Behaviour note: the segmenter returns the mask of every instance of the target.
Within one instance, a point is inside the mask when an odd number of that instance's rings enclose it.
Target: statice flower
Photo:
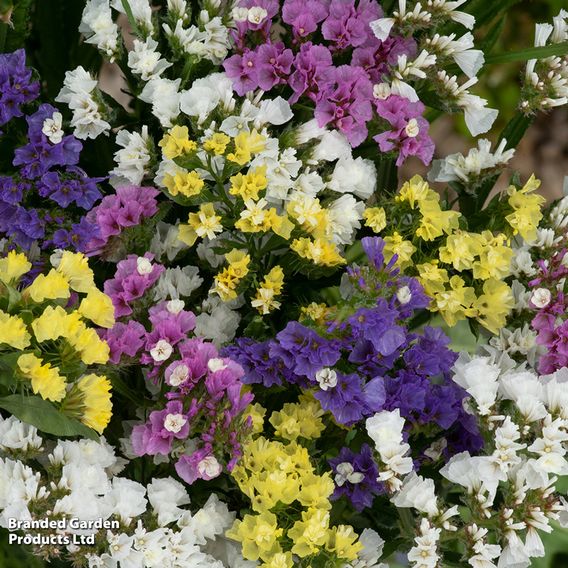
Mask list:
[[[379,148],[384,152],[396,151],[398,155],[396,165],[400,166],[409,156],[417,156],[427,166],[432,159],[434,151],[434,144],[428,133],[429,125],[423,115],[425,108],[421,102],[411,102],[406,98],[395,95],[391,95],[383,99],[379,98],[375,99],[375,105],[378,115],[387,121],[391,128],[375,136],[374,140],[379,144]]]
[[[359,452],[353,452],[350,448],[343,447],[337,457],[327,460],[332,468],[334,473],[335,490],[331,499],[337,499],[343,496],[347,497],[357,511],[361,511],[365,508],[371,507],[375,496],[382,492],[381,485],[376,481],[379,473],[377,465],[373,458],[371,447],[367,444],[363,444]]]
[[[24,48],[11,53],[6,53],[0,54],[0,126],[4,125],[13,118],[23,116],[22,106],[36,99],[39,95],[40,85],[38,81],[33,81],[31,68],[26,67],[26,58]]]

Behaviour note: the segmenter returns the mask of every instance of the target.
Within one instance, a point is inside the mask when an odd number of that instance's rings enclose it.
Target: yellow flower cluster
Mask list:
[[[311,265],[322,267],[337,267],[345,262],[334,240],[334,222],[331,210],[323,206],[319,199],[298,190],[285,207],[278,208],[272,205],[266,197],[268,182],[266,165],[251,165],[252,160],[267,147],[268,138],[255,130],[241,132],[234,138],[218,132],[196,141],[190,139],[188,127],[175,126],[166,133],[160,142],[163,158],[163,185],[172,198],[193,208],[186,221],[178,225],[178,239],[191,247],[201,239],[212,241],[221,235],[219,247],[229,240],[234,247],[236,241],[242,242],[242,258],[237,262],[229,259],[229,267],[223,269],[215,278],[214,291],[225,301],[236,299],[238,285],[249,271],[259,281],[264,280],[251,299],[251,304],[264,316],[280,306],[274,297],[280,294],[284,281],[284,271],[276,283],[271,275],[260,274],[266,243],[270,243],[269,253],[277,247],[281,254],[287,247],[305,262],[296,263],[296,267]],[[239,267],[243,274],[234,274],[241,259],[247,259]],[[274,237],[279,237],[289,244],[280,241]],[[373,218],[375,226],[380,222]]]
[[[275,298],[281,294],[284,280],[284,274],[282,268],[279,266],[275,266],[265,277],[261,285],[257,290],[256,297],[252,300],[251,305],[259,311],[263,316],[274,310],[279,308],[281,304]]]
[[[16,362],[15,375],[31,386],[31,390],[46,400],[61,404],[62,411],[79,419],[101,433],[108,423],[111,415],[110,384],[106,378],[93,375],[78,377],[76,382],[69,384],[62,369],[85,370],[87,365],[107,363],[109,356],[109,347],[87,323],[91,322],[101,327],[109,328],[114,325],[114,309],[111,299],[96,288],[92,271],[89,267],[86,257],[80,253],[63,252],[56,267],[45,274],[39,274],[29,286],[20,291],[18,285],[20,278],[31,269],[31,264],[24,254],[12,251],[4,258],[0,259],[0,280],[5,284],[0,293],[9,293],[11,298],[10,309],[18,314],[9,314],[0,310],[0,349],[6,345],[22,352]],[[72,310],[66,307],[72,292],[84,295]],[[77,399],[74,392],[77,388],[83,394],[71,405],[71,400]]]
[[[536,236],[537,227],[543,216],[541,209],[545,202],[545,198],[539,195],[531,193],[540,187],[540,181],[536,179],[534,173],[520,191],[514,185],[510,185],[507,191],[508,197],[508,205],[514,210],[504,218],[513,229],[514,235],[519,234],[526,240],[533,240]]]
[[[249,271],[250,256],[244,252],[237,249],[233,249],[224,256],[228,263],[228,266],[215,276],[215,282],[213,290],[225,301],[234,300],[237,296],[237,288],[241,282],[247,275]]]
[[[397,213],[400,217],[405,214],[404,206],[409,213],[418,212],[418,217],[413,226],[413,233],[406,238],[397,231],[385,237],[385,256],[388,261],[395,253],[398,257],[397,264],[402,268],[416,270],[420,281],[426,292],[432,299],[430,310],[441,314],[448,325],[454,325],[464,318],[474,318],[492,333],[498,333],[514,304],[512,292],[503,280],[509,276],[513,252],[505,234],[494,235],[490,230],[479,233],[470,232],[460,229],[460,213],[453,211],[445,211],[441,208],[439,195],[418,175],[403,185],[395,200],[398,205]],[[535,200],[524,208],[538,207]],[[436,239],[436,247],[427,245]]]
[[[316,401],[305,398],[299,404],[286,404],[280,412],[273,412],[269,420],[276,430],[276,435],[288,443],[270,440],[262,436],[247,442],[243,448],[243,456],[233,475],[243,493],[249,497],[253,513],[244,515],[243,519],[235,521],[227,536],[241,543],[244,557],[253,561],[262,560],[261,566],[275,568],[290,568],[294,565],[292,555],[296,555],[303,559],[320,557],[330,559],[333,564],[355,561],[362,546],[351,526],[342,525],[330,527],[330,497],[334,490],[334,484],[329,472],[318,476],[310,461],[308,450],[297,442],[298,438],[310,439],[319,437],[323,429],[320,417],[323,412]],[[255,431],[262,429],[263,411],[262,407],[254,409],[253,423],[257,422]]]

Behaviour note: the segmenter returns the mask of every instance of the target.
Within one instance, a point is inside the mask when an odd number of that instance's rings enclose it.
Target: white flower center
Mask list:
[[[405,128],[406,135],[410,138],[414,138],[418,136],[420,129],[417,121],[415,118],[411,118],[413,119],[410,119]]]
[[[170,432],[174,433],[178,433],[183,427],[187,422],[187,419],[181,414],[168,414],[164,421],[164,428]]]
[[[406,305],[407,304],[411,301],[412,295],[412,294],[409,287],[407,286],[403,286],[396,292],[396,296],[398,300],[402,305]]]
[[[167,306],[167,311],[173,314],[177,314],[179,313],[184,309],[185,305],[184,301],[179,299],[176,299],[168,301],[166,308]]]
[[[541,309],[549,305],[552,297],[551,293],[548,289],[542,288],[537,288],[533,293],[531,297],[531,301],[535,307]]]
[[[173,351],[173,347],[166,341],[162,339],[157,342],[155,346],[151,349],[150,353],[155,362],[159,362],[164,361],[169,358]]]
[[[189,378],[189,369],[186,364],[181,364],[175,368],[170,377],[169,381],[172,386],[178,386]]]
[[[197,467],[198,471],[201,476],[206,476],[211,479],[220,475],[222,469],[220,464],[214,456],[208,456],[200,461]]]
[[[258,24],[262,22],[267,16],[267,11],[263,8],[258,6],[256,7],[249,8],[247,17],[249,22],[254,24]]]
[[[334,388],[337,384],[337,373],[333,369],[327,368],[322,368],[317,372],[315,377],[317,382],[319,383],[321,389],[325,391],[329,388]]]
[[[151,273],[153,269],[153,267],[151,261],[144,257],[138,257],[137,260],[137,272],[141,275],[146,275]]]
[[[374,98],[381,100],[387,99],[391,94],[391,90],[390,86],[386,83],[381,83],[373,85],[373,94]]]
[[[64,131],[62,129],[62,114],[58,112],[53,112],[52,118],[48,118],[44,120],[42,128],[42,133],[54,144],[58,144],[61,142],[64,135]]]
[[[224,370],[227,366],[221,358],[213,358],[208,361],[207,367],[208,366],[209,371],[213,373],[222,370]]]

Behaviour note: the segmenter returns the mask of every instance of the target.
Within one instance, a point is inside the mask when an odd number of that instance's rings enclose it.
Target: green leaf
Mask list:
[[[512,52],[499,54],[491,55],[486,58],[486,64],[498,64],[519,61],[526,61],[530,59],[540,59],[555,56],[562,56],[568,54],[568,41],[539,47],[534,47]]]
[[[133,14],[132,10],[128,1],[129,0],[121,0],[121,2],[126,14],[133,33],[138,36],[141,36],[141,33]]]
[[[506,18],[502,17],[491,27],[483,39],[479,47],[484,53],[486,58],[488,55],[493,49],[500,37],[505,27]]]
[[[97,434],[92,430],[78,421],[68,417],[61,413],[49,402],[37,396],[22,397],[21,395],[11,395],[0,399],[0,407],[14,415],[20,420],[34,426],[39,430],[45,433],[57,436],[80,436],[94,440],[98,440]]]

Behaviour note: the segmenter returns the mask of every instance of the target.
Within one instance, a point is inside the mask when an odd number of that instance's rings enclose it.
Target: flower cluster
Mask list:
[[[110,359],[113,363],[126,365],[136,363],[144,366],[146,380],[155,385],[161,395],[153,404],[157,409],[150,412],[145,423],[136,425],[131,434],[132,451],[135,456],[169,456],[176,461],[175,467],[179,476],[191,485],[196,479],[208,480],[218,477],[225,467],[231,472],[241,454],[241,441],[247,431],[247,424],[242,415],[253,397],[244,391],[240,379],[244,373],[239,365],[227,358],[220,358],[215,346],[198,337],[188,337],[197,324],[195,315],[184,308],[184,301],[179,299],[155,301],[152,293],[160,278],[165,275],[163,266],[153,262],[152,254],[147,253],[143,258],[132,255],[118,263],[115,277],[105,283],[105,292],[111,297],[118,322],[110,329],[100,332],[110,347]]]
[[[189,566],[197,568],[235,566],[240,557],[241,566],[247,566],[234,545],[222,537],[235,515],[212,493],[202,507],[189,509],[190,497],[182,484],[170,477],[156,478],[145,484],[118,475],[124,467],[123,461],[103,437],[99,442],[83,439],[76,441],[59,441],[52,449],[45,448],[35,428],[13,419],[4,420],[0,417],[2,440],[0,444],[0,470],[3,482],[0,492],[0,526],[8,528],[11,522],[28,523],[43,521],[47,515],[60,526],[56,534],[49,527],[36,529],[39,540],[34,546],[34,553],[47,560],[62,557],[77,566],[136,566],[147,568],[160,564],[174,567]],[[45,468],[38,468],[31,459],[39,455]],[[223,562],[228,556],[236,564]],[[105,525],[102,529],[95,522]]]
[[[14,244],[28,250],[37,242],[43,250],[50,247],[65,248],[69,247],[84,252],[88,241],[96,235],[96,229],[86,221],[85,215],[102,196],[97,185],[103,178],[91,178],[78,165],[83,144],[72,135],[65,135],[61,113],[50,104],[41,104],[35,112],[25,115],[27,125],[26,144],[15,149],[12,165],[16,167],[13,172],[0,174],[0,234]],[[7,83],[2,89],[2,96],[5,100],[6,110],[1,110],[1,125],[24,114],[20,105],[24,102],[30,103],[39,97],[39,83],[30,83],[31,70],[25,66],[25,53],[21,50],[8,56],[1,55],[3,80]]]
[[[241,543],[244,557],[252,561],[260,559],[265,567],[279,566],[286,568],[297,566],[311,566],[326,562],[328,566],[340,566],[355,561],[363,547],[352,527],[345,525],[331,526],[330,515],[331,504],[329,499],[335,488],[329,472],[319,475],[311,462],[307,447],[298,442],[300,438],[307,442],[320,436],[323,426],[319,417],[318,404],[305,399],[296,404],[286,404],[281,411],[272,413],[268,421],[275,427],[275,435],[284,441],[268,439],[261,435],[253,437],[243,446],[243,457],[232,474],[241,490],[249,499],[251,511],[235,522],[227,536]],[[256,404],[253,413],[253,422],[256,432],[262,432],[265,409]]]
[[[21,285],[22,277],[30,271],[32,266],[24,254],[13,251],[0,260],[1,301],[0,320],[0,342],[3,362],[12,373],[7,386],[10,391],[20,391],[27,396],[23,405],[20,395],[13,394],[0,398],[0,407],[12,410],[16,415],[26,411],[26,405],[36,404],[39,412],[47,414],[46,418],[36,417],[47,431],[56,427],[53,423],[59,413],[68,418],[71,431],[75,419],[100,433],[105,429],[111,417],[110,382],[105,376],[90,372],[90,365],[104,365],[109,359],[109,346],[100,339],[89,323],[108,328],[114,324],[114,309],[110,299],[95,286],[93,273],[83,255],[66,251],[53,255],[54,267],[46,274],[38,274],[28,286]],[[47,400],[51,404],[39,404]]]

